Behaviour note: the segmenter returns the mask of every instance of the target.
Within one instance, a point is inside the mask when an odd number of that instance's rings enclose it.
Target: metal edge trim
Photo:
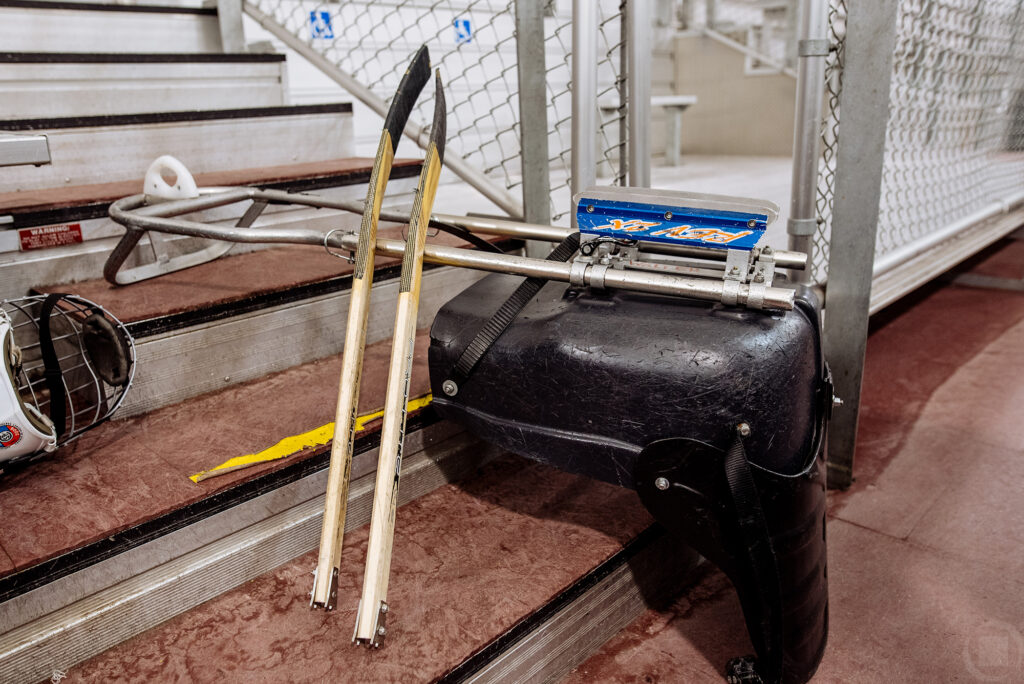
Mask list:
[[[1024,225],[1024,209],[1019,209],[1011,213],[967,229],[883,274],[874,278],[872,282],[869,312],[875,314],[904,296]]]

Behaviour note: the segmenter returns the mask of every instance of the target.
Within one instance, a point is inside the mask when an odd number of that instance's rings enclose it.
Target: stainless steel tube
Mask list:
[[[1024,190],[1002,200],[994,200],[981,209],[919,239],[904,245],[875,259],[873,267],[873,277],[878,277],[887,273],[922,254],[939,244],[956,236],[965,230],[997,216],[1003,215],[1015,210],[1024,202]]]
[[[629,185],[635,187],[650,187],[651,167],[650,138],[651,102],[651,31],[650,0],[628,0],[626,4],[627,42],[627,70],[626,74],[628,98],[627,105],[628,135],[627,139],[628,161],[627,169]]]
[[[724,293],[724,281],[641,271],[632,271],[588,266],[582,277],[584,286],[598,285],[600,280],[604,286],[641,292],[689,297],[709,301],[721,301]],[[574,264],[509,255],[505,255],[438,245],[428,245],[423,258],[432,263],[528,277],[540,277],[561,282],[572,282]],[[794,290],[764,287],[764,308],[793,309]],[[388,256],[400,257],[404,253],[405,243],[397,240],[377,239],[376,252]],[[335,246],[354,251],[358,241],[357,234],[338,234],[330,240]],[[746,304],[750,295],[750,287],[744,284],[739,286],[738,303]]]
[[[497,219],[472,217],[443,214],[433,214],[432,218],[444,223],[456,225],[478,233],[552,242],[559,242],[573,232],[570,228],[519,222]]]
[[[573,195],[594,185],[596,181],[597,85],[597,56],[599,5],[591,0],[573,0],[571,85],[572,93],[572,134],[571,189]]]
[[[607,286],[641,292],[689,297],[709,301],[721,301],[726,294],[724,281],[641,271],[628,271],[588,265],[581,269],[574,264],[428,244],[423,258],[431,263],[530,277],[541,277],[562,282],[573,282],[583,285]],[[255,230],[230,226],[215,226],[188,220],[143,214],[135,211],[145,203],[145,196],[138,195],[113,202],[109,214],[115,221],[138,231],[153,230],[188,236],[247,243],[276,243],[321,245],[325,244],[325,234],[315,230],[291,228],[281,229],[266,228]],[[757,298],[764,308],[792,309],[794,295],[792,290],[761,286]],[[327,241],[333,247],[354,251],[359,241],[356,233],[332,233]],[[377,239],[376,251],[384,255],[400,257],[404,254],[405,242],[397,240]],[[740,283],[736,288],[736,301],[742,305],[755,298],[749,285]],[[173,202],[152,207],[167,210]]]
[[[572,233],[572,229],[553,226],[546,226],[509,221],[437,214],[432,217],[442,222],[463,227],[478,233],[524,239],[546,240],[552,242],[559,242]],[[727,257],[726,251],[721,249],[648,242],[643,242],[640,251],[647,253],[704,259],[725,262]],[[777,267],[798,270],[805,269],[808,258],[806,254],[785,250],[774,250],[774,259]]]
[[[233,188],[203,188],[201,197],[146,204],[144,196],[140,195],[120,200],[111,206],[111,217],[127,226],[131,216],[169,217],[219,207],[246,200],[262,200],[341,210],[359,213],[363,212],[363,203],[358,201],[334,201],[319,196],[243,187]],[[432,220],[465,228],[477,233],[529,240],[540,240],[558,243],[574,231],[570,228],[526,223],[509,220],[442,214],[432,214]],[[642,251],[650,253],[725,261],[726,252],[718,249],[655,243],[643,243]],[[775,249],[774,258],[778,268],[803,269],[807,261],[807,254]],[[408,218],[398,213],[382,211],[381,220],[405,223]],[[260,227],[258,235],[252,242],[270,241],[266,237],[269,233]]]
[[[550,195],[551,191],[550,178],[547,78],[544,23],[545,3],[540,0],[518,0],[514,3],[515,14],[519,117],[520,124],[523,219],[528,222],[548,224],[551,219]]]
[[[825,63],[829,48],[826,38],[826,22],[827,0],[800,0],[800,25],[798,49],[797,90],[794,129],[794,143],[790,215],[787,226],[790,249],[797,252],[810,253],[813,237],[817,227],[816,201],[818,186],[819,155],[824,87]],[[794,274],[795,280],[807,282],[813,277],[809,268],[801,274]]]

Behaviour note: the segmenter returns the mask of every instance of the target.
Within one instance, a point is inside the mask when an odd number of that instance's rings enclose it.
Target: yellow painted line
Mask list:
[[[333,422],[301,434],[284,438],[274,445],[256,453],[235,457],[211,469],[192,475],[189,479],[196,483],[246,467],[287,457],[309,448],[327,445],[333,440],[335,423]],[[355,432],[363,432],[368,424],[383,417],[384,409],[357,416],[355,423]],[[415,411],[429,404],[432,399],[432,394],[428,393],[410,400],[407,405],[407,412]]]

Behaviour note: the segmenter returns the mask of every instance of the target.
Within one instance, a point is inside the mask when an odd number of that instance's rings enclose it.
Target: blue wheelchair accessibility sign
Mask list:
[[[331,17],[329,11],[310,11],[309,15],[311,38],[332,39],[335,37],[331,21]]]
[[[456,45],[468,44],[472,42],[472,32],[471,23],[469,18],[458,18],[453,21],[455,31]]]

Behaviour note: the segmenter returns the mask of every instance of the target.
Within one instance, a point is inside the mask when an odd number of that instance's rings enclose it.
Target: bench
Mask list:
[[[666,159],[669,166],[679,166],[682,132],[682,114],[688,108],[697,103],[697,95],[653,95],[650,101],[652,107],[659,107],[666,110],[669,117],[669,126],[665,149]],[[599,105],[602,115],[602,120],[609,116],[618,112],[619,106],[618,102],[609,101]]]
[[[651,106],[665,109],[670,118],[670,122],[665,152],[667,161],[670,166],[678,166],[680,162],[680,157],[682,129],[682,114],[688,108],[697,103],[697,95],[663,95],[651,97]]]

